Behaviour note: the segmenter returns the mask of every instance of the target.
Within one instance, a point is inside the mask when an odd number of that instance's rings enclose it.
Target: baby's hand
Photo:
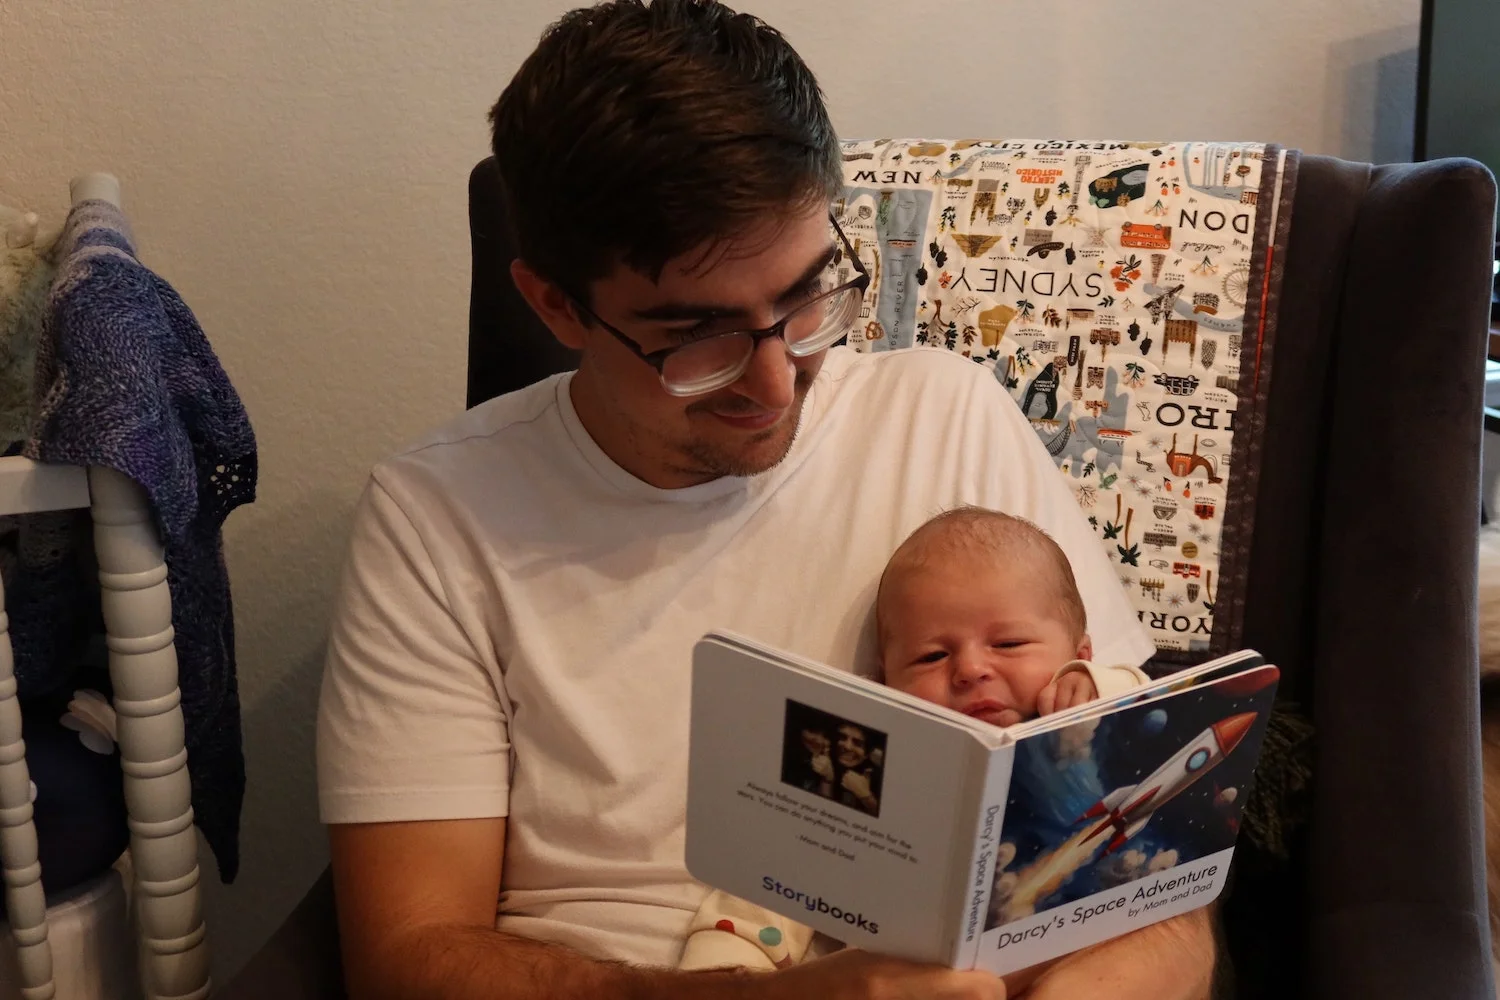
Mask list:
[[[851,770],[845,772],[841,782],[844,789],[848,791],[856,798],[863,801],[872,797],[871,783],[868,777]]]
[[[810,765],[812,771],[819,777],[826,781],[833,781],[835,772],[830,756],[826,754],[817,754],[812,757]]]
[[[1047,715],[1081,705],[1096,698],[1098,693],[1094,683],[1088,672],[1084,670],[1073,670],[1056,679],[1041,690],[1038,696],[1037,707],[1039,715]]]

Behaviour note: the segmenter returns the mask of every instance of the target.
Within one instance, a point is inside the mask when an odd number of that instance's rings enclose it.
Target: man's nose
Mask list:
[[[742,376],[732,387],[735,392],[767,410],[781,410],[791,405],[795,397],[796,369],[782,337],[777,336],[764,338],[756,346],[748,367]]]

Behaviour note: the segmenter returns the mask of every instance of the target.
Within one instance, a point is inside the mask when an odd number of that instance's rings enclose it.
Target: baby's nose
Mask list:
[[[954,678],[961,683],[971,683],[989,678],[993,672],[988,656],[983,651],[966,649],[958,652],[954,657]]]

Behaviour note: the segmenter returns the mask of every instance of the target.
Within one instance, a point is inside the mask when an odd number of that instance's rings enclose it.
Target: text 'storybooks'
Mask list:
[[[960,968],[978,967],[1005,974],[1208,904],[1222,891],[1279,674],[1252,650],[1236,653],[1109,699],[1002,729],[849,674],[781,653],[734,635],[715,632],[698,643],[694,655],[686,862],[693,877],[862,949]]]

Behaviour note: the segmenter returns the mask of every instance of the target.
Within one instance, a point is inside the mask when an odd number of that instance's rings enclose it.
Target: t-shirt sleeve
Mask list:
[[[1097,699],[1107,699],[1116,697],[1150,682],[1150,678],[1137,667],[1123,664],[1113,665],[1078,660],[1067,664],[1054,675],[1054,681],[1068,673],[1082,671],[1088,673],[1095,687]]]
[[[510,746],[503,682],[497,664],[481,655],[457,618],[434,561],[415,526],[386,489],[372,477],[356,510],[351,542],[331,628],[317,721],[317,759],[320,814],[324,823],[335,824],[502,817],[508,814]]]
[[[1053,461],[1030,424],[1007,393],[995,383],[993,392],[998,430],[1007,438],[998,454],[1015,455],[1016,463],[994,463],[1000,480],[998,488],[1007,501],[1001,510],[1026,518],[1048,533],[1067,555],[1084,603],[1095,662],[1141,665],[1157,652],[1128,601],[1119,575]]]

